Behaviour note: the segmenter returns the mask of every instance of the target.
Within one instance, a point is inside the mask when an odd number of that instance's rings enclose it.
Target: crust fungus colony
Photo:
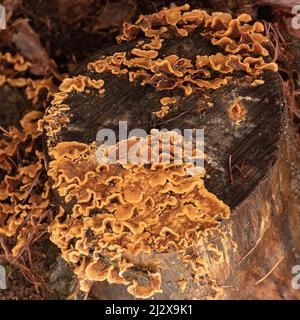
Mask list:
[[[42,112],[36,111],[32,111],[25,116],[21,121],[21,128],[11,127],[0,141],[0,169],[6,174],[0,184],[0,235],[9,238],[12,256],[16,257],[28,242],[29,235],[32,237],[45,229],[45,225],[42,223],[48,206],[48,199],[50,187],[47,181],[47,176],[43,164],[44,158],[41,149],[41,135],[37,129],[37,121],[43,116]]]
[[[31,65],[19,54],[14,55],[9,52],[4,53],[0,53],[0,89],[4,91],[14,89],[12,92],[18,96],[27,97],[23,100],[30,101],[33,110],[26,114],[26,110],[20,112],[22,117],[19,123],[6,129],[1,127],[0,136],[0,236],[1,246],[0,259],[11,263],[21,270],[22,274],[32,283],[36,282],[35,271],[28,272],[26,260],[31,260],[29,246],[47,232],[50,187],[44,164],[44,155],[42,149],[42,143],[41,134],[38,130],[38,122],[45,113],[39,110],[46,97],[54,94],[56,90],[51,78],[39,79],[30,79],[29,69]],[[23,260],[24,252],[29,258]]]
[[[43,90],[47,92],[48,96],[52,96],[56,91],[56,87],[53,83],[51,78],[45,79],[32,79],[27,77],[26,72],[30,69],[31,63],[25,60],[23,56],[19,54],[13,55],[9,52],[4,53],[3,55],[0,51],[0,88],[6,84],[11,87],[20,88],[24,88],[27,99],[31,101],[35,106],[39,101],[40,95]]]
[[[149,297],[159,290],[161,281],[159,271],[161,266],[157,266],[151,271],[144,271],[145,276],[149,278],[150,284],[146,286],[138,284],[134,278],[125,275],[135,268],[128,257],[146,253],[175,251],[187,256],[186,249],[194,244],[207,229],[218,227],[218,218],[226,218],[230,215],[228,207],[205,189],[202,175],[192,176],[187,176],[186,169],[191,165],[161,164],[153,164],[149,167],[141,165],[101,165],[96,161],[94,146],[72,142],[62,142],[52,149],[50,154],[54,160],[50,164],[49,176],[56,182],[53,186],[61,197],[68,203],[75,199],[75,204],[71,216],[67,215],[62,210],[51,227],[51,238],[61,249],[66,260],[75,264],[75,272],[82,280],[82,289],[91,281],[101,281],[107,279],[112,283],[129,284],[128,291],[138,297]],[[204,267],[195,263],[195,268]]]
[[[70,212],[61,208],[50,228],[51,240],[61,249],[64,259],[74,265],[74,270],[80,280],[82,290],[88,291],[94,281],[107,280],[111,283],[128,285],[128,292],[139,298],[148,298],[161,291],[163,265],[157,264],[139,269],[133,262],[133,258],[143,254],[177,252],[194,277],[195,283],[202,277],[208,281],[215,282],[207,269],[203,257],[190,254],[189,249],[198,245],[200,240],[212,230],[218,230],[222,234],[220,220],[229,218],[230,214],[229,207],[204,188],[203,172],[196,175],[186,175],[187,164],[98,164],[96,157],[97,144],[89,145],[77,142],[60,142],[56,139],[59,133],[69,122],[69,106],[64,102],[74,92],[87,93],[92,89],[96,89],[100,95],[105,95],[105,83],[101,80],[94,80],[82,75],[64,80],[44,119],[44,128],[48,141],[49,154],[51,158],[48,173],[53,182],[53,189],[71,208]],[[217,13],[209,14],[202,10],[188,11],[189,5],[173,7],[148,16],[141,16],[135,24],[125,23],[123,33],[117,40],[128,41],[139,39],[135,48],[129,52],[119,52],[88,64],[89,75],[110,72],[117,76],[128,76],[129,81],[136,81],[141,85],[151,85],[157,90],[167,91],[167,95],[161,101],[161,110],[152,112],[158,117],[164,117],[177,100],[170,91],[176,88],[182,89],[184,95],[216,89],[232,80],[233,72],[238,71],[243,72],[245,76],[258,77],[265,70],[277,71],[277,64],[268,61],[268,52],[264,45],[268,42],[264,34],[263,24],[259,22],[250,24],[251,16],[244,14],[235,19],[228,13]],[[175,55],[163,57],[159,53],[167,39],[174,37],[185,37],[195,31],[199,36],[211,39],[212,45],[220,48],[220,52],[211,56],[197,56],[195,62]],[[134,275],[137,269],[148,279],[147,283],[141,283]],[[219,257],[224,254],[211,244],[209,250]],[[185,290],[186,286],[183,278],[179,287]]]
[[[264,34],[264,25],[260,22],[249,24],[253,18],[247,14],[242,14],[235,19],[230,14],[218,12],[210,14],[203,10],[195,10],[189,11],[189,4],[179,7],[173,7],[148,16],[141,16],[135,24],[125,23],[122,34],[118,38],[119,42],[139,39],[142,35],[144,40],[138,41],[136,47],[129,52],[118,52],[112,55],[88,64],[88,69],[100,73],[109,71],[113,74],[127,74],[130,81],[139,81],[141,85],[150,84],[160,91],[169,91],[178,88],[182,90],[185,95],[190,95],[194,92],[202,92],[212,89],[217,89],[233,80],[233,72],[241,72],[250,77],[259,77],[264,70],[278,71],[277,63],[268,61],[269,53],[265,46],[268,42],[268,38]],[[197,55],[195,61],[175,55],[164,56],[160,54],[165,41],[173,37],[186,37],[196,31],[200,36],[210,40],[212,45],[218,48],[220,52],[213,55]],[[161,109],[153,113],[158,117],[165,117],[174,102],[175,97],[166,97],[165,103],[161,102]],[[256,78],[257,84],[262,80]]]

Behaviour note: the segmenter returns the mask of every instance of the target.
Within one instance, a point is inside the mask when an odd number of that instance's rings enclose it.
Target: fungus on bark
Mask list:
[[[204,187],[204,171],[194,175],[187,174],[190,164],[151,164],[148,158],[137,164],[100,164],[97,160],[97,144],[62,140],[60,134],[66,131],[70,118],[69,100],[72,94],[91,94],[85,91],[86,87],[97,89],[102,95],[105,82],[98,77],[108,73],[142,86],[151,86],[157,94],[166,92],[166,96],[160,98],[161,108],[157,112],[157,104],[150,112],[155,117],[164,118],[180,99],[199,93],[206,101],[207,93],[233,83],[236,78],[260,82],[265,70],[277,72],[277,65],[269,58],[263,24],[259,22],[251,23],[251,16],[243,14],[235,19],[228,13],[217,13],[209,14],[203,10],[189,10],[189,5],[175,6],[147,16],[141,16],[135,24],[125,23],[122,34],[118,38],[119,42],[126,41],[132,44],[130,50],[115,52],[87,64],[86,72],[90,76],[78,75],[64,80],[53,100],[43,120],[49,158],[48,174],[53,182],[52,188],[71,210],[67,211],[63,207],[50,227],[51,239],[61,250],[63,258],[74,265],[74,271],[80,279],[82,289],[88,291],[93,281],[107,280],[111,283],[121,283],[128,286],[128,293],[140,298],[148,298],[161,291],[163,263],[149,264],[153,253],[162,254],[176,252],[185,269],[192,274],[193,282],[210,289],[208,296],[217,297],[223,292],[208,266],[202,247],[212,256],[217,266],[225,261],[225,253],[212,242],[206,245],[203,239],[213,239],[216,235],[220,237],[225,247],[229,244],[236,251],[235,243],[221,226],[230,216],[230,208]],[[174,54],[162,55],[165,43],[172,37],[187,37],[192,33],[209,40],[216,53],[208,55],[199,54],[193,60]],[[228,112],[241,120],[242,108],[236,105]],[[136,268],[137,262],[146,256],[146,268]],[[178,285],[183,292],[188,288],[184,279],[179,279]],[[124,142],[131,146],[138,142],[129,139]],[[159,158],[164,158],[160,148]]]
[[[24,116],[20,122],[21,128],[11,127],[8,132],[10,135],[0,138],[0,169],[4,171],[5,175],[0,184],[0,236],[4,236],[11,240],[12,245],[11,250],[14,257],[18,255],[27,243],[29,235],[43,229],[44,227],[42,222],[43,216],[49,204],[49,198],[50,186],[47,181],[47,176],[43,165],[44,157],[39,147],[41,136],[37,129],[37,121],[42,117],[42,113],[38,111],[32,111]]]

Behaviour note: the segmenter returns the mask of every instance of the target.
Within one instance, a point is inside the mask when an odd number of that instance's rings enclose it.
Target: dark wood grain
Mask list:
[[[87,71],[84,64],[74,73],[87,75],[95,79],[105,79],[105,96],[74,93],[65,101],[71,107],[70,114],[70,124],[60,133],[59,141],[78,141],[88,143],[95,141],[97,132],[106,127],[114,130],[118,133],[118,122],[128,120],[128,129],[141,128],[149,132],[153,128],[180,129],[203,128],[205,133],[205,151],[211,161],[206,163],[207,176],[206,181],[206,187],[233,208],[247,196],[267,173],[275,157],[282,119],[283,101],[280,76],[274,73],[266,72],[263,77],[265,84],[254,88],[241,79],[237,78],[234,83],[209,93],[214,106],[209,109],[201,96],[197,93],[185,98],[179,90],[174,94],[181,97],[179,107],[162,119],[157,118],[150,113],[159,109],[161,98],[168,95],[164,92],[158,92],[150,85],[142,86],[137,83],[130,83],[126,76],[115,76],[108,73],[104,74],[97,74]],[[196,54],[210,54],[215,52],[215,48],[204,40],[195,39],[191,36],[183,39],[171,39],[165,43],[163,55],[176,54],[195,60]],[[246,119],[238,127],[228,116],[227,109],[237,97],[242,97],[247,111]],[[131,48],[135,45],[126,43],[106,50],[107,55]],[[233,179],[234,183],[231,183],[228,170],[228,159],[232,155]],[[245,179],[235,166],[244,164]],[[96,60],[101,54],[90,59]]]

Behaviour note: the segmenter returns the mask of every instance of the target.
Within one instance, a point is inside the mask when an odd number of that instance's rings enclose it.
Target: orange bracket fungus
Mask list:
[[[60,247],[64,258],[75,265],[74,271],[82,281],[83,289],[88,282],[108,280],[112,283],[122,283],[128,285],[128,292],[140,298],[147,298],[160,291],[162,265],[154,265],[151,272],[147,271],[145,275],[149,282],[146,286],[127,274],[134,269],[130,256],[134,257],[153,252],[162,253],[175,249],[188,263],[192,263],[195,270],[202,269],[202,276],[210,277],[201,262],[189,261],[188,248],[194,247],[205,233],[218,227],[220,218],[225,219],[229,218],[229,207],[204,188],[203,173],[195,176],[187,176],[186,169],[191,165],[161,164],[144,165],[98,164],[94,146],[73,142],[62,142],[51,148],[50,155],[53,160],[50,164],[48,173],[54,182],[53,187],[62,198],[68,203],[75,200],[71,216],[66,217],[63,209],[50,228],[52,241]],[[104,256],[112,265],[103,261]],[[200,276],[196,271],[194,276]]]
[[[136,23],[124,23],[123,32],[118,38],[119,47],[87,63],[86,69],[81,68],[80,73],[64,80],[54,97],[41,124],[46,138],[45,145],[48,155],[48,172],[54,193],[60,200],[59,210],[49,229],[52,241],[60,248],[63,258],[73,266],[83,291],[89,291],[93,283],[106,280],[111,284],[125,285],[129,294],[137,298],[150,298],[165,291],[166,269],[176,269],[179,276],[173,281],[178,291],[189,293],[184,298],[201,298],[197,288],[206,288],[204,293],[207,298],[222,298],[223,289],[215,275],[218,270],[226,274],[230,271],[227,250],[236,251],[236,245],[231,235],[229,206],[207,189],[204,183],[205,171],[192,175],[187,174],[190,163],[151,163],[148,158],[143,163],[125,164],[118,162],[112,164],[98,163],[97,158],[98,143],[92,139],[82,142],[68,136],[69,126],[81,136],[86,133],[76,126],[76,119],[70,102],[75,97],[109,100],[109,81],[119,80],[132,85],[136,88],[149,87],[157,99],[147,116],[154,123],[160,123],[175,111],[181,114],[181,102],[197,96],[211,109],[216,108],[209,98],[214,91],[222,89],[229,85],[237,86],[236,82],[242,78],[248,84],[255,83],[253,89],[263,84],[262,75],[275,72],[279,69],[269,56],[268,42],[262,22],[252,22],[250,15],[242,14],[236,18],[227,13],[216,12],[211,14],[203,10],[190,10],[189,5],[168,7],[154,14],[139,17]],[[195,42],[201,39],[209,44],[211,52],[200,51],[194,58],[164,51],[166,44],[175,39],[185,39],[192,36]],[[235,104],[229,107],[227,115],[235,122],[243,120],[246,115],[247,96],[241,100],[233,89]],[[26,218],[21,214],[16,222],[14,217],[3,232],[10,232]],[[31,171],[39,171],[39,166],[23,168],[22,173],[27,176],[25,183],[30,183]],[[1,166],[10,167],[9,161],[3,161]],[[129,139],[124,142],[131,145],[136,143]],[[115,125],[114,118],[106,123]],[[32,88],[28,91],[32,94],[38,89]],[[2,183],[15,184],[10,179]],[[127,97],[122,95],[121,100],[125,103]],[[8,145],[12,153],[15,146]],[[213,162],[214,158],[208,157],[207,161]],[[211,121],[210,126],[219,126]],[[221,239],[219,245],[214,239]],[[126,114],[134,111],[132,107]],[[99,108],[94,102],[93,108]]]
[[[0,139],[0,168],[6,174],[0,184],[0,237],[4,236],[12,240],[12,248],[11,250],[13,257],[17,257],[19,253],[23,250],[29,239],[29,234],[33,235],[45,229],[43,222],[45,216],[45,212],[49,205],[49,196],[50,186],[47,180],[47,176],[43,165],[44,157],[42,152],[39,148],[41,137],[41,133],[38,132],[38,120],[42,117],[42,113],[38,111],[33,111],[24,116],[20,123],[22,128],[11,127],[6,136]]]
[[[4,54],[0,52],[0,88],[6,84],[10,86],[16,88],[24,88],[27,99],[33,102],[33,105],[37,105],[39,101],[40,95],[44,90],[47,94],[47,97],[51,97],[57,90],[51,78],[39,79],[33,79],[27,75],[28,72],[31,66],[31,63],[25,60],[23,56],[19,54],[13,55],[9,52],[7,52]]]
[[[20,272],[37,289],[43,283],[44,279],[32,264],[31,247],[38,239],[42,239],[47,233],[47,227],[49,223],[50,201],[50,186],[44,164],[44,154],[42,150],[42,135],[38,128],[38,121],[42,119],[44,114],[43,106],[47,98],[52,96],[57,90],[51,77],[42,79],[32,75],[30,71],[31,63],[25,60],[21,53],[13,54],[9,52],[0,52],[0,94],[3,120],[0,127],[0,248],[0,259],[10,264]]]

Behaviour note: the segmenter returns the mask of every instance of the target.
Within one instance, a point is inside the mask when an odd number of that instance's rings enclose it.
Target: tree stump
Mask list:
[[[62,103],[70,107],[64,111],[62,116],[58,114],[52,117],[60,120],[61,128],[52,138],[44,132],[44,146],[48,167],[53,159],[51,148],[61,142],[78,142],[90,145],[95,141],[97,133],[100,129],[109,128],[117,130],[118,121],[127,121],[129,130],[142,127],[149,133],[152,128],[161,129],[186,129],[195,128],[204,129],[206,159],[205,164],[206,174],[204,178],[206,188],[229,206],[231,211],[230,218],[222,220],[220,230],[230,236],[230,240],[225,243],[221,233],[217,232],[218,237],[205,236],[198,248],[214,281],[206,283],[202,278],[196,283],[189,270],[177,255],[176,251],[152,252],[147,255],[132,260],[134,272],[129,276],[142,283],[146,268],[151,269],[151,261],[158,260],[162,266],[161,275],[161,291],[154,294],[150,299],[206,299],[211,297],[211,291],[218,291],[217,299],[292,299],[299,298],[299,292],[292,289],[292,268],[297,262],[294,254],[300,249],[295,237],[296,227],[300,225],[290,199],[289,180],[289,161],[294,157],[287,143],[290,133],[289,124],[284,109],[284,98],[279,74],[266,70],[262,75],[260,84],[254,86],[237,72],[232,82],[215,90],[207,90],[209,102],[203,100],[203,93],[196,92],[189,96],[176,92],[181,97],[177,107],[161,119],[153,115],[165,94],[149,85],[142,86],[137,82],[129,82],[127,75],[113,75],[109,72],[100,75],[87,69],[88,63],[117,52],[131,51],[141,38],[106,49],[78,68],[73,76],[82,75],[95,80],[104,79],[105,87],[105,94],[101,95],[82,92],[72,92]],[[185,37],[165,39],[160,56],[176,55],[194,60],[197,55],[211,55],[219,52],[208,40],[192,33]],[[128,293],[125,285],[108,283],[106,280],[94,283],[90,294],[96,299],[134,299],[133,295]],[[77,201],[67,201],[54,189],[55,201],[63,210],[62,217],[70,216]],[[243,104],[244,119],[237,122],[230,114],[237,99]],[[215,262],[215,252],[207,249],[211,242],[222,256],[221,262]],[[53,185],[59,185],[59,181],[53,180]]]

